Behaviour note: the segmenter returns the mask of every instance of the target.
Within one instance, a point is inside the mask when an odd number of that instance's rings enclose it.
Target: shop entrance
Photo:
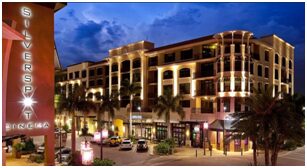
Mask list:
[[[152,138],[152,128],[150,126],[146,126],[145,130],[144,131],[144,138],[147,139],[151,140]]]
[[[185,144],[185,124],[179,124],[175,123],[177,124],[172,124],[172,137],[174,138],[175,142],[178,146],[181,146]]]
[[[165,123],[156,123],[156,138],[159,142],[159,140],[163,140],[167,138],[167,127]]]
[[[202,130],[200,124],[191,124],[190,132],[192,132],[192,136],[191,139],[192,143],[192,147],[202,147],[203,138],[202,137]]]

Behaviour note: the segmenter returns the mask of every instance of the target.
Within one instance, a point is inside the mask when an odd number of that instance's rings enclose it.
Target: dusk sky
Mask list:
[[[291,44],[295,47],[295,90],[301,93],[305,93],[305,60],[304,56],[305,50],[305,12],[304,3],[68,3],[66,7],[55,14],[55,39],[61,63],[64,68],[68,65],[85,61],[98,61],[108,56],[108,50],[126,44],[142,40],[147,40],[155,43],[156,47],[169,44],[230,30],[247,30],[253,32],[256,37],[260,37],[266,35],[275,34]]]

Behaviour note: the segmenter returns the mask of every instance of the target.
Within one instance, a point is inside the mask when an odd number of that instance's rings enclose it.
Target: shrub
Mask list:
[[[289,140],[289,141],[286,142],[282,147],[283,150],[286,150],[291,151],[296,149],[298,144],[297,142]]]
[[[33,139],[32,138],[28,139],[25,143],[25,147],[22,149],[25,151],[34,151],[35,149],[35,144],[33,143]]]
[[[169,144],[165,142],[163,142],[159,143],[156,147],[155,145],[155,150],[158,155],[165,155],[170,154],[171,148]]]
[[[22,151],[25,147],[25,144],[23,143],[18,143],[14,145],[13,148],[18,152]]]
[[[166,139],[163,141],[169,145],[171,149],[175,148],[175,144],[176,144],[174,139],[170,138],[168,139]]]
[[[29,161],[38,163],[42,163],[44,160],[44,155],[40,154],[31,154],[28,159]]]
[[[95,158],[93,162],[93,166],[111,166],[115,165],[115,162],[113,160],[107,159],[100,160],[99,158]]]

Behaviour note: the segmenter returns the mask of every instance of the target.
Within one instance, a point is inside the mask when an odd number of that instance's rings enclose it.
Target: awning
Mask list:
[[[223,131],[225,129],[227,131],[234,131],[234,129],[230,127],[232,127],[232,121],[230,120],[216,120],[210,124],[209,127],[210,130],[221,131]]]

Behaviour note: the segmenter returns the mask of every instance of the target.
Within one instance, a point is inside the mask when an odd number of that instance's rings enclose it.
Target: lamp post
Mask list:
[[[101,134],[100,139],[100,158],[102,161],[103,157],[103,138],[107,138],[108,136],[108,130],[103,129],[105,130],[103,130],[101,127],[100,136]]]
[[[206,140],[205,133],[206,131],[207,137],[208,139],[208,129],[209,125],[208,127],[208,122],[204,122],[203,125],[204,132],[203,136],[204,142],[203,141],[204,149],[204,155],[206,155]]]
[[[81,148],[82,164],[85,165],[91,165],[93,161],[93,150],[90,146],[87,140],[85,138],[85,141],[81,142]]]

